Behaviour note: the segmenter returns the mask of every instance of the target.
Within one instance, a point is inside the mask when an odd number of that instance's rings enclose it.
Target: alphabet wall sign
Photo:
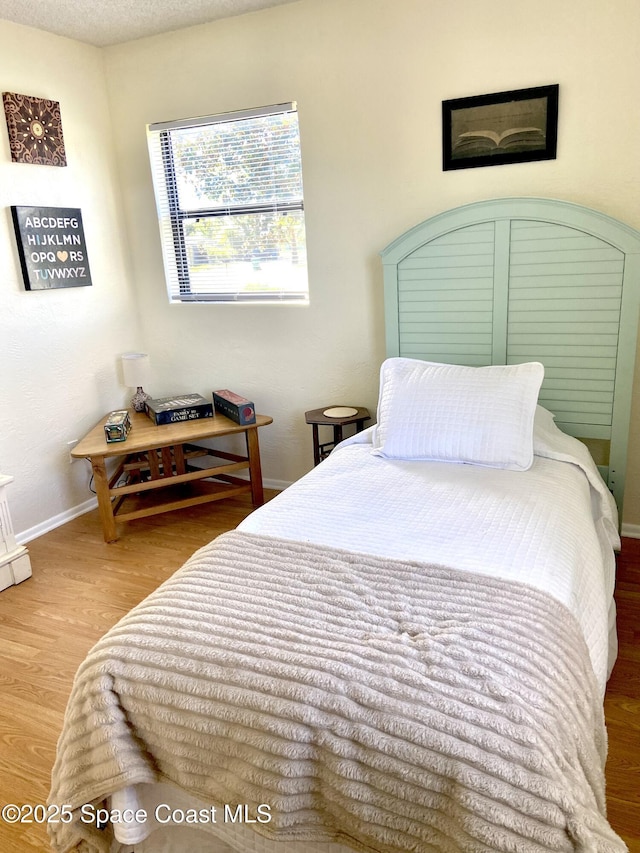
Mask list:
[[[11,210],[15,229],[25,288],[29,290],[46,290],[56,288],[87,286],[92,284],[88,260],[81,213],[80,209],[12,206]]]

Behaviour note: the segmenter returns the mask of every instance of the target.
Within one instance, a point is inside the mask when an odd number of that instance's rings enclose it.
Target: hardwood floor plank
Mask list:
[[[224,531],[233,528],[253,509],[248,495],[212,505],[205,505],[122,525],[118,542],[105,545],[97,511],[90,512],[28,544],[34,577],[0,593],[0,802],[45,803],[57,741],[74,674],[90,648],[114,623],[181,566],[194,551]],[[609,757],[607,765],[607,796],[610,822],[628,844],[631,853],[640,853],[640,541],[624,540],[617,596],[620,654],[606,693],[605,709],[609,738]],[[50,850],[44,825],[9,825],[0,822],[0,852],[5,853],[27,853]]]

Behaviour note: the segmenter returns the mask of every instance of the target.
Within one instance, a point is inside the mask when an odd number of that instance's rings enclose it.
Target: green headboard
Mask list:
[[[509,364],[537,360],[545,365],[545,376],[539,402],[555,414],[559,428],[587,442],[621,510],[624,485],[640,294],[640,232],[602,213],[564,201],[530,198],[508,198],[469,204],[433,217],[400,236],[381,252],[384,267],[387,355],[469,365]]]

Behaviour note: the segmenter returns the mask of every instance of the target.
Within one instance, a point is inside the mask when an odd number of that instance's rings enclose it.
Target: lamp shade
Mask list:
[[[137,352],[125,353],[121,356],[123,371],[124,384],[129,387],[136,388],[141,387],[146,384],[149,376],[149,370],[150,362],[148,354]]]

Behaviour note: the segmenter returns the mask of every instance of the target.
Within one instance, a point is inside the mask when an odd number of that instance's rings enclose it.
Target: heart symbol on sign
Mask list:
[[[62,262],[66,261],[68,257],[68,252],[64,251],[58,251],[56,254],[58,259]]]

